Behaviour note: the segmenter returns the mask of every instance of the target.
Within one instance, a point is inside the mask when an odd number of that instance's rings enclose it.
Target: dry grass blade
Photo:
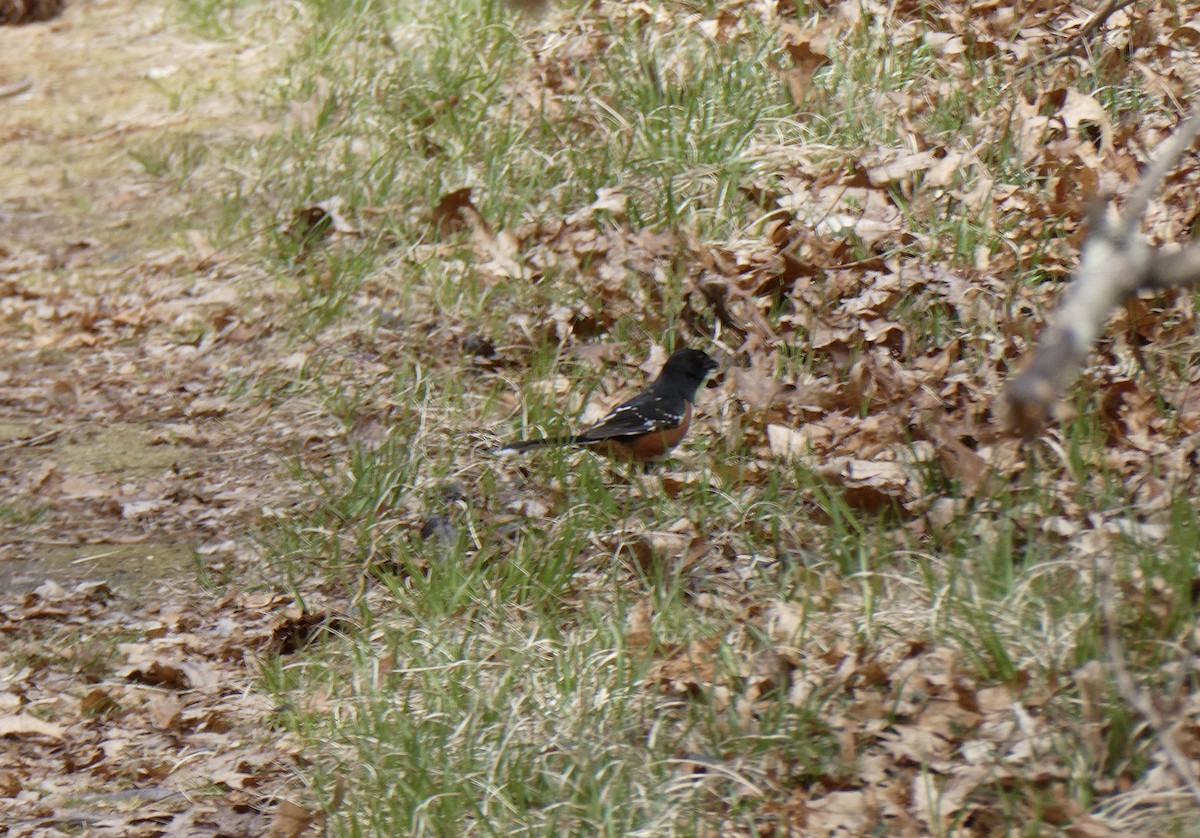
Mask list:
[[[1118,693],[1126,704],[1145,720],[1168,760],[1197,803],[1200,807],[1200,781],[1190,759],[1180,748],[1174,737],[1174,725],[1167,721],[1156,708],[1149,694],[1138,686],[1126,663],[1125,652],[1120,637],[1116,612],[1114,587],[1112,583],[1112,562],[1110,557],[1102,555],[1097,557],[1096,577],[1099,583],[1099,614],[1107,664],[1111,670]]]
[[[32,79],[27,77],[17,81],[0,85],[0,98],[5,98],[19,95],[31,89],[33,84]]]

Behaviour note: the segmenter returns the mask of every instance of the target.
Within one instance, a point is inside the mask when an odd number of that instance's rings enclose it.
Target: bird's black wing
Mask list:
[[[650,392],[644,393],[617,407],[596,425],[580,434],[576,439],[579,443],[597,442],[602,440],[636,436],[675,428],[683,421],[687,406],[686,401],[666,399]]]

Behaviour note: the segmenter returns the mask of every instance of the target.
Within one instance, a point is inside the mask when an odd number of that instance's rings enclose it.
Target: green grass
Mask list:
[[[36,524],[45,518],[49,510],[45,504],[31,503],[19,500],[17,501],[0,503],[0,523],[11,525]]]

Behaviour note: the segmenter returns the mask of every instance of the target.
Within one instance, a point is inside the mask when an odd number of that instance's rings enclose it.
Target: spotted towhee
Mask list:
[[[719,365],[702,351],[685,348],[676,351],[669,357],[657,378],[644,391],[610,411],[600,422],[579,435],[516,441],[496,450],[498,454],[521,452],[544,446],[564,445],[585,447],[623,461],[644,463],[661,459],[684,438],[690,422],[692,407],[697,391],[707,377]]]

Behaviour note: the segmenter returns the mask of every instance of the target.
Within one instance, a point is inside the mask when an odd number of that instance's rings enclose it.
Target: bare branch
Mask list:
[[[1037,434],[1050,418],[1050,411],[1059,394],[1073,376],[1098,334],[1101,326],[1120,302],[1139,287],[1149,259],[1149,248],[1137,244],[1129,249],[1121,248],[1103,232],[1085,240],[1080,264],[1059,308],[1049,326],[1044,329],[1030,363],[1012,382],[1007,393],[1013,424],[1026,438]]]
[[[1190,245],[1178,252],[1164,253],[1151,248],[1136,235],[1149,202],[1179,158],[1200,133],[1200,107],[1188,116],[1164,143],[1154,161],[1146,168],[1116,222],[1108,222],[1102,204],[1091,212],[1091,229],[1081,249],[1080,263],[1058,309],[1042,333],[1028,365],[1012,382],[1006,394],[1011,413],[1011,422],[1026,438],[1036,435],[1049,420],[1053,404],[1077,370],[1113,310],[1126,298],[1143,288],[1166,288],[1200,284],[1200,245]]]
[[[1155,251],[1152,255],[1149,270],[1144,286],[1160,289],[1167,289],[1195,285],[1200,274],[1200,244],[1192,243],[1180,251],[1168,252]]]

